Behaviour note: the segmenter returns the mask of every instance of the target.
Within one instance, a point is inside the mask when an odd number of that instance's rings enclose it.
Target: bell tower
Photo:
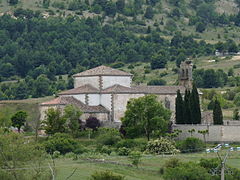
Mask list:
[[[192,61],[188,60],[184,61],[182,61],[180,65],[179,74],[179,84],[180,86],[184,86],[185,88],[190,89],[192,88],[192,80],[193,82],[192,76],[192,72],[193,66]]]

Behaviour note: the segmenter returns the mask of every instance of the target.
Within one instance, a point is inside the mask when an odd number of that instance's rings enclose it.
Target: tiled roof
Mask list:
[[[120,85],[117,84],[117,85],[112,86],[103,90],[102,93],[123,93],[138,94],[136,93],[143,94],[176,94],[178,89],[179,89],[181,93],[184,93],[185,91],[185,87],[181,86],[135,86],[131,87],[131,88]]]
[[[123,86],[118,84],[116,84],[114,85],[103,90],[102,89],[102,93],[134,93],[134,90],[132,88]]]
[[[93,112],[102,113],[108,113],[109,111],[104,107],[100,105],[96,106],[89,106],[83,103],[75,98],[71,96],[66,97],[62,96],[59,97],[54,99],[43,103],[42,102],[41,106],[45,106],[62,105],[66,105],[71,104],[76,106],[79,107],[80,110],[86,113],[95,113]]]
[[[115,69],[105,66],[101,65],[103,66],[99,66],[95,68],[87,70],[77,74],[73,75],[73,77],[90,76],[102,75],[109,76],[133,76],[131,75],[133,74],[129,73]]]
[[[94,93],[98,93],[99,91],[98,89],[89,84],[88,84],[81,86],[77,88],[72,89],[65,91],[64,91],[58,94],[61,95],[66,95],[79,94]]]
[[[183,95],[185,92],[185,87],[181,86],[138,86],[128,87],[117,84],[116,84],[112,86],[102,90],[103,91],[100,91],[92,86],[90,85],[86,85],[73,89],[69,90],[59,93],[59,95],[65,95],[84,94],[98,94],[103,93],[101,94],[114,93],[118,93],[127,94],[125,93],[134,94],[176,94],[178,89]]]

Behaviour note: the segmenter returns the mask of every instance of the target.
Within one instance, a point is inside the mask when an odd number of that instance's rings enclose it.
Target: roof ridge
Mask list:
[[[89,76],[102,75],[106,75],[110,76],[108,75],[119,76],[132,76],[132,74],[118,69],[115,69],[111,67],[103,65],[100,65],[100,66],[90,69],[87,70],[76,74],[74,75],[73,76],[73,77],[82,76]]]

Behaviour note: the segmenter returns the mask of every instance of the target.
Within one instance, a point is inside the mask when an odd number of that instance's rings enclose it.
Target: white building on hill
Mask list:
[[[132,98],[137,98],[143,96],[147,94],[153,94],[157,95],[159,101],[161,101],[165,106],[167,108],[174,112],[175,110],[175,99],[177,94],[177,90],[184,94],[186,87],[191,86],[192,77],[192,64],[189,62],[184,62],[181,66],[179,77],[179,83],[182,86],[132,86],[132,79],[133,75],[129,73],[108,67],[104,66],[100,66],[74,75],[74,89],[72,89],[59,93],[59,97],[50,101],[42,103],[40,106],[41,116],[42,121],[45,117],[45,111],[49,108],[64,108],[67,104],[72,104],[80,108],[84,113],[81,118],[82,120],[86,120],[89,116],[93,116],[99,119],[102,123],[106,125],[110,124],[115,125],[119,125],[126,109],[127,102]]]

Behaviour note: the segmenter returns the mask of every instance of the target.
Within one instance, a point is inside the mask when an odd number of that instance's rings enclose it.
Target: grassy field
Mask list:
[[[21,110],[26,111],[28,115],[27,120],[28,123],[33,127],[35,127],[35,125],[38,120],[40,115],[39,108],[39,104],[43,102],[54,98],[52,97],[46,97],[42,98],[35,98],[23,100],[16,100],[0,101],[0,118],[1,120],[1,116],[5,118],[9,122],[12,115],[18,111]]]
[[[124,175],[126,178],[126,180],[160,180],[162,179],[159,171],[166,161],[173,157],[181,159],[183,161],[198,161],[202,158],[218,158],[216,153],[205,154],[207,153],[196,153],[192,154],[179,154],[172,156],[144,156],[140,165],[139,168],[134,167],[130,167],[122,165],[117,165],[106,162],[108,161],[115,162],[119,162],[123,164],[131,164],[127,157],[119,156],[108,156],[104,157],[105,163],[99,162],[92,162],[81,160],[73,160],[64,158],[60,158],[56,160],[57,180],[63,180],[72,173],[75,168],[77,168],[75,174],[69,179],[74,180],[82,179],[80,180],[86,180],[96,171],[103,171],[108,170],[112,171],[117,174]],[[232,166],[230,167],[240,168],[240,152],[231,152],[228,160],[227,161],[227,165]]]

